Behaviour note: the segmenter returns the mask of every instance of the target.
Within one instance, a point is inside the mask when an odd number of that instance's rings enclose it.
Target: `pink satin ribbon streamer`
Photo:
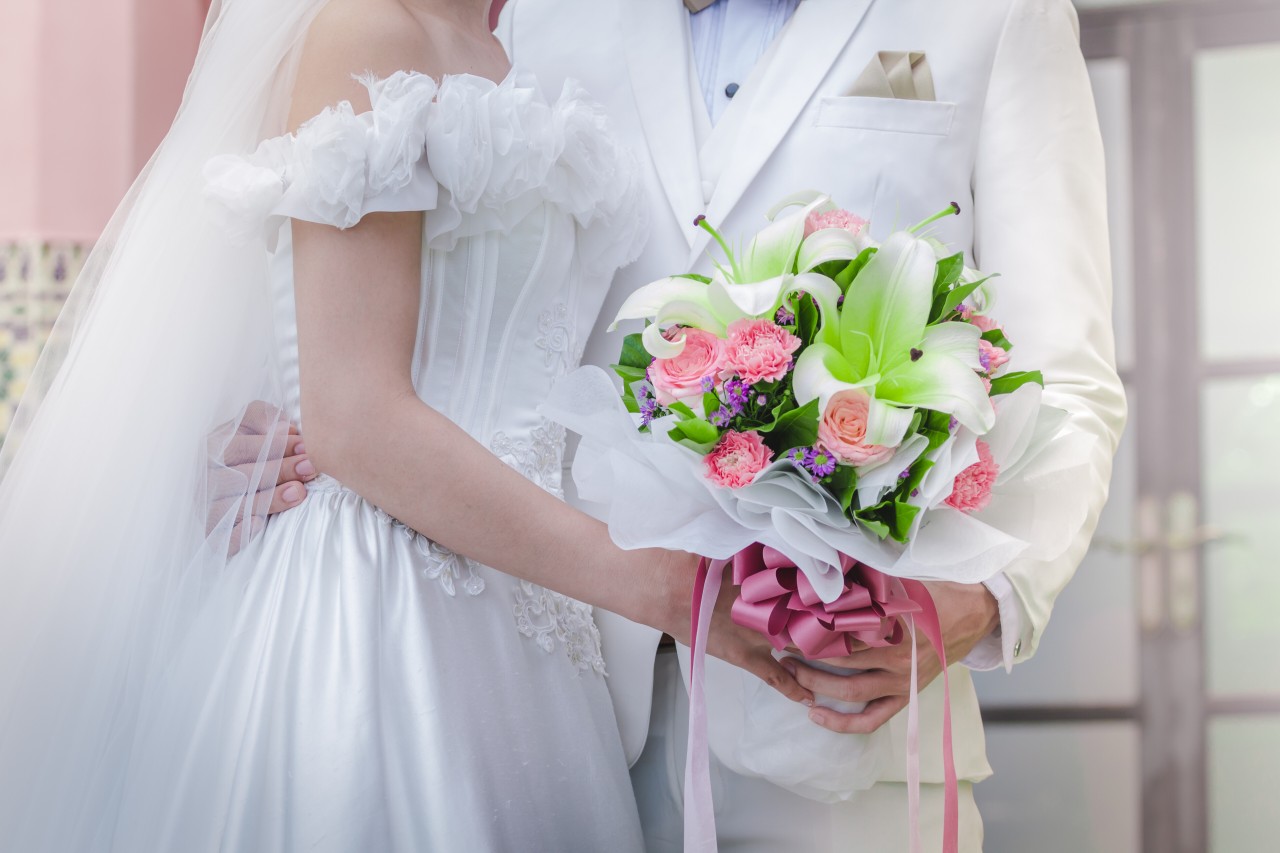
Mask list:
[[[685,850],[691,853],[714,853],[717,849],[714,809],[711,791],[705,691],[705,651],[712,616],[725,569],[731,561],[739,594],[732,607],[733,622],[762,632],[779,651],[793,645],[811,660],[849,655],[853,639],[877,647],[896,645],[904,639],[901,616],[912,624],[912,686],[908,711],[908,752],[909,814],[912,852],[920,850],[918,698],[915,686],[916,648],[914,627],[917,623],[941,659],[944,682],[943,745],[944,773],[944,816],[943,853],[958,853],[958,785],[953,752],[949,683],[945,650],[936,608],[926,587],[917,581],[899,580],[842,556],[846,589],[831,603],[822,602],[802,572],[780,552],[757,543],[738,553],[732,560],[701,560],[693,594],[688,743],[684,798]]]

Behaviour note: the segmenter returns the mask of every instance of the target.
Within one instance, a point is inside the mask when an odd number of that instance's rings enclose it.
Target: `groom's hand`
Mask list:
[[[816,724],[837,732],[867,734],[875,731],[908,705],[911,665],[911,643],[906,641],[891,648],[857,648],[850,656],[824,661],[832,665],[866,671],[855,675],[833,675],[811,668],[791,658],[782,664],[795,673],[797,682],[817,695],[866,705],[862,712],[848,714],[817,706],[810,709],[810,717]],[[961,661],[1000,624],[996,599],[983,584],[926,583],[936,604],[949,664]],[[918,686],[922,690],[942,672],[936,651],[918,630]]]
[[[210,497],[206,528],[207,535],[234,514],[228,551],[232,556],[260,533],[268,516],[279,513],[299,505],[306,498],[306,483],[318,476],[314,465],[309,459],[298,429],[286,421],[278,408],[262,401],[255,401],[247,406],[238,419],[219,428],[209,437],[210,459],[209,486]],[[275,481],[257,481],[254,496],[246,496],[246,485],[260,475],[259,467],[279,466]]]

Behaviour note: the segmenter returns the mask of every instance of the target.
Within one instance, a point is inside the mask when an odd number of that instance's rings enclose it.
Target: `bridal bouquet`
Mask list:
[[[623,547],[664,547],[704,554],[705,597],[713,603],[723,569],[731,564],[737,591],[733,619],[764,633],[779,651],[796,649],[812,660],[848,655],[853,640],[879,646],[903,641],[902,621],[933,614],[922,580],[982,582],[1028,551],[1061,553],[1078,519],[1054,502],[1056,478],[1071,477],[1085,458],[1081,446],[1060,431],[1066,414],[1043,404],[1040,372],[1010,370],[1012,343],[992,314],[986,278],[922,231],[959,208],[954,205],[910,229],[873,242],[866,222],[816,192],[788,197],[769,214],[770,224],[736,252],[709,222],[699,218],[725,254],[710,276],[683,274],[652,282],[627,298],[615,321],[645,320],[644,332],[626,336],[615,369],[622,391],[598,368],[583,368],[562,380],[543,412],[583,436],[573,471],[581,497],[603,504],[613,539]],[[879,771],[866,739],[837,734],[825,740],[784,701],[749,714],[741,761],[748,769],[809,796],[839,800],[873,783]],[[710,602],[702,601],[703,616],[694,645],[704,642]]]

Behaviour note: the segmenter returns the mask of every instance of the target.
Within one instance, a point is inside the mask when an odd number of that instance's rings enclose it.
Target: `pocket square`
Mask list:
[[[936,101],[933,79],[927,56],[924,52],[898,51],[880,51],[869,63],[847,94],[854,96],[930,101]]]

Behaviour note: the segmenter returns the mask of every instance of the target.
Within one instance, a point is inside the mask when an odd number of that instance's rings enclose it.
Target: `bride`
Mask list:
[[[619,551],[601,524],[558,501],[563,436],[536,414],[555,378],[574,366],[614,269],[637,255],[642,241],[634,164],[609,135],[601,110],[573,85],[551,98],[514,70],[487,29],[487,0],[227,0],[215,6],[174,128],[113,220],[69,304],[0,465],[0,848],[25,851],[298,850],[640,850],[639,827],[589,604],[683,635],[696,558],[682,553]],[[712,651],[804,699],[763,640],[720,615]],[[259,529],[284,458],[302,455],[320,471],[303,506]],[[285,432],[305,418],[306,448]]]

